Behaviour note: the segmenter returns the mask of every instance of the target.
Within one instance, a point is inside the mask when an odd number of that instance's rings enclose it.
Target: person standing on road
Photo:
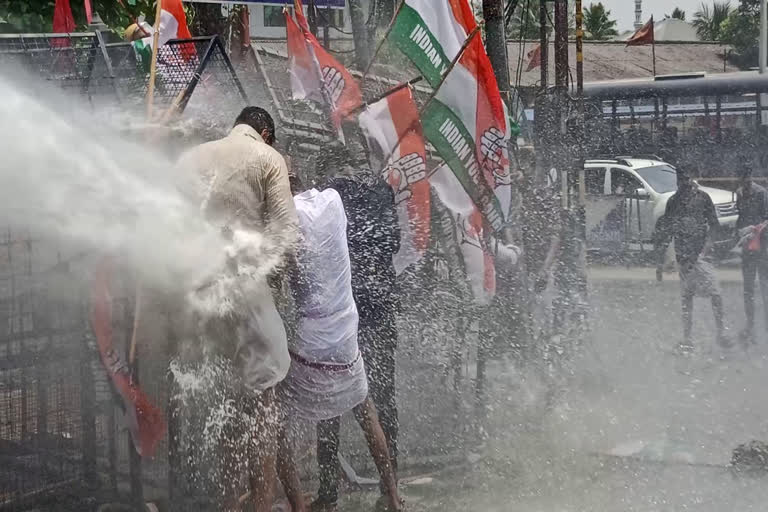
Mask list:
[[[216,407],[232,407],[221,430],[224,434],[216,440],[202,439],[200,444],[215,443],[215,460],[205,461],[206,467],[216,465],[221,470],[209,471],[220,487],[224,509],[237,509],[241,490],[237,488],[243,473],[247,473],[256,512],[271,511],[276,479],[277,440],[280,420],[275,387],[287,374],[291,362],[284,325],[278,311],[266,276],[269,262],[278,263],[286,253],[292,253],[298,234],[298,221],[285,160],[272,146],[275,139],[275,128],[272,116],[262,108],[249,106],[242,110],[228,136],[193,148],[181,157],[178,168],[192,174],[195,185],[189,191],[190,199],[199,202],[205,218],[222,233],[230,248],[227,263],[216,277],[190,294],[195,317],[192,338],[202,342],[189,344],[185,362],[213,364],[228,376],[209,393],[224,398],[205,414],[214,414]],[[202,430],[203,426],[194,426],[189,431]]]
[[[400,248],[400,230],[393,191],[389,184],[369,170],[366,160],[343,147],[330,150],[320,172],[328,178],[327,187],[336,190],[341,198],[348,219],[347,236],[351,266],[351,284],[359,316],[359,344],[366,370],[371,397],[378,412],[380,422],[386,438],[394,471],[397,472],[397,444],[399,424],[396,402],[395,365],[397,338],[396,317],[400,304],[396,288],[396,275],[393,258]],[[320,461],[320,486],[318,504],[335,503],[338,495],[338,452],[340,421],[339,417],[318,423],[318,457]],[[386,488],[382,485],[382,493],[386,493]]]
[[[376,409],[368,393],[366,371],[358,345],[358,314],[352,291],[350,263],[347,241],[347,221],[339,194],[333,188],[320,191],[313,188],[295,196],[301,237],[295,264],[290,272],[297,313],[296,333],[289,342],[292,363],[288,374],[277,390],[287,419],[280,437],[279,473],[294,511],[305,511],[298,475],[287,434],[292,419],[299,418],[313,422],[332,420],[352,410],[362,429],[384,485],[388,509],[394,512],[402,509],[386,439],[378,419]],[[336,503],[317,503],[312,510],[335,510]],[[302,186],[297,178],[292,178],[293,189],[298,192]]]
[[[711,244],[711,235],[719,226],[715,207],[709,195],[700,190],[689,174],[684,169],[677,169],[677,192],[668,200],[664,216],[659,221],[655,235],[655,245],[657,260],[657,279],[661,282],[663,274],[664,255],[669,244],[674,238],[676,255],[681,283],[683,325],[684,337],[679,347],[682,352],[690,352],[693,348],[691,336],[692,324],[693,300],[695,296],[710,297],[717,330],[717,341],[724,348],[731,345],[725,334],[723,301],[713,265],[705,259]]]
[[[755,307],[755,279],[759,276],[760,286],[765,312],[766,327],[768,330],[768,254],[764,237],[764,229],[768,223],[768,190],[754,183],[752,179],[752,166],[748,164],[741,167],[740,178],[740,186],[737,192],[737,207],[739,214],[736,227],[741,239],[744,302],[746,319],[746,325],[741,337],[745,343],[754,343]]]

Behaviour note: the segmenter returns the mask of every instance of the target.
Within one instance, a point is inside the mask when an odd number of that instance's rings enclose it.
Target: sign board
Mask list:
[[[292,6],[293,2],[269,0],[185,0],[189,3],[207,3],[230,4],[256,4],[278,6]],[[330,6],[332,8],[344,8],[346,5],[346,0],[315,0],[315,6],[319,8],[326,8]],[[302,1],[305,6],[308,4],[308,0]]]

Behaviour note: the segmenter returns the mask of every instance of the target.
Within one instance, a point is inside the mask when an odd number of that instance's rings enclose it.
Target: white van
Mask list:
[[[667,202],[677,189],[676,171],[673,166],[655,158],[629,158],[620,157],[613,159],[593,159],[585,161],[585,182],[587,198],[586,210],[587,224],[587,241],[590,249],[597,250],[629,244],[630,248],[642,247],[649,248],[659,219],[664,214]],[[715,235],[716,249],[725,253],[732,248],[735,240],[735,226],[738,216],[735,193],[728,190],[699,186],[700,190],[706,192],[714,202],[721,229]]]

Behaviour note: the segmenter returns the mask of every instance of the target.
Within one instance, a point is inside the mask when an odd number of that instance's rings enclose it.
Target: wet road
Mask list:
[[[768,403],[764,397],[768,381],[768,335],[758,320],[758,346],[724,353],[714,345],[712,313],[708,301],[698,298],[695,307],[696,352],[687,358],[673,355],[672,350],[681,337],[678,282],[672,276],[663,283],[656,283],[653,270],[612,268],[591,271],[591,343],[574,364],[574,372],[567,387],[551,410],[542,409],[543,386],[535,376],[523,374],[504,363],[497,364],[488,440],[464,463],[431,475],[431,480],[404,488],[412,511],[667,511],[768,510],[768,476],[735,475],[727,466],[734,446],[753,439],[768,440]],[[743,322],[741,287],[737,271],[725,270],[722,284],[731,335],[735,338]],[[356,494],[346,497],[342,511],[369,510],[375,496]]]

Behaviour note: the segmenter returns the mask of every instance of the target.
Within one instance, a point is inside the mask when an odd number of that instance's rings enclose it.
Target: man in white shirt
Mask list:
[[[333,188],[322,191],[311,189],[295,196],[300,238],[296,256],[296,265],[291,273],[292,289],[296,304],[298,325],[295,337],[289,341],[291,364],[288,374],[277,390],[288,424],[293,416],[315,422],[336,418],[347,411],[352,411],[365,434],[370,450],[385,486],[390,510],[397,511],[402,509],[387,445],[374,405],[368,394],[368,384],[358,342],[358,314],[352,291],[350,262],[347,241],[347,221],[340,195]],[[298,479],[284,425],[278,460],[278,470],[294,511],[305,510]],[[336,504],[329,504],[323,509],[332,511]],[[298,180],[292,180],[293,189],[299,188]],[[317,506],[313,506],[313,510],[323,510]]]

